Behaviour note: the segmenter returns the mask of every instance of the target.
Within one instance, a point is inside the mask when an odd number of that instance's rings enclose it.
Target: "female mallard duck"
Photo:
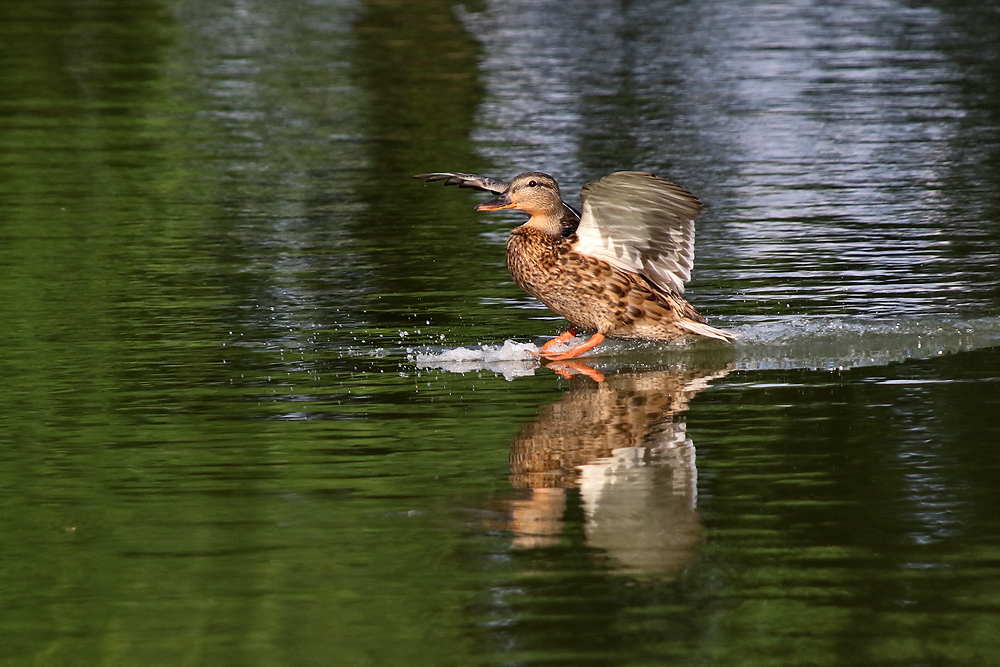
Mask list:
[[[569,330],[542,345],[538,354],[553,361],[577,357],[600,344],[606,338],[670,340],[697,335],[731,342],[736,335],[711,327],[682,296],[693,265],[694,219],[703,210],[700,202],[688,191],[655,175],[641,172],[615,172],[581,189],[582,215],[563,201],[555,179],[541,172],[525,172],[515,177],[510,183],[472,174],[436,173],[415,176],[429,182],[438,181],[488,191],[500,196],[476,206],[477,212],[516,208],[531,217],[512,231],[507,243],[507,265],[517,285],[570,322]],[[550,352],[553,346],[570,340],[580,329],[595,332],[589,340],[563,353]]]

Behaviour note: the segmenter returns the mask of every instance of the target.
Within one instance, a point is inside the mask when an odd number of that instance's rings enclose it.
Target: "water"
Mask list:
[[[1000,635],[996,412],[1000,407],[1000,102],[997,87],[1000,12],[965,2],[683,3],[217,2],[97,1],[5,4],[0,11],[0,509],[0,661],[9,664],[312,665],[993,664]],[[412,181],[411,174],[453,169],[508,177],[527,168],[551,172],[571,201],[581,185],[617,169],[648,169],[683,184],[705,201],[688,297],[713,325],[741,334],[736,346],[609,341],[578,363],[542,365],[529,353],[565,324],[515,287],[503,267],[503,244],[517,214],[474,214],[482,194]]]

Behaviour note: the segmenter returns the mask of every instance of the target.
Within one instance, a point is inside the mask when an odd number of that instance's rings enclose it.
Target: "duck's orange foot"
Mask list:
[[[589,340],[566,351],[561,353],[550,353],[546,352],[547,344],[541,348],[538,352],[531,353],[551,361],[561,361],[578,357],[600,344],[605,338],[604,334],[595,333]],[[568,331],[559,337],[565,336]],[[571,334],[567,339],[573,336]]]
[[[544,353],[555,346],[566,342],[573,338],[577,334],[577,330],[575,327],[571,327],[556,337],[543,344],[539,349],[539,353]]]
[[[605,376],[596,369],[582,362],[570,360],[566,361],[550,361],[546,360],[541,364],[551,369],[563,377],[568,379],[573,377],[576,374],[581,374],[586,376],[599,383],[605,381]]]

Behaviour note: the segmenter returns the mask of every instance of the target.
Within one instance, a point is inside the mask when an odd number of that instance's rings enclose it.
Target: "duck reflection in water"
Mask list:
[[[511,446],[511,482],[515,488],[526,490],[526,496],[510,501],[509,514],[515,547],[530,548],[551,546],[560,542],[569,489],[579,488],[585,516],[585,532],[588,546],[604,550],[624,572],[669,574],[680,570],[695,556],[704,534],[696,509],[697,475],[694,447],[682,416],[693,396],[729,371],[684,369],[612,375],[599,385],[580,377],[562,400],[543,407],[535,421],[523,426]]]

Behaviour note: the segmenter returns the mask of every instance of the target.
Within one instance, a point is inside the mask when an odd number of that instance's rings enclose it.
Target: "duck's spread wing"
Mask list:
[[[496,194],[502,194],[509,186],[509,182],[486,176],[464,173],[438,172],[417,175],[413,177],[428,182],[444,181],[444,185],[457,185],[461,188],[471,188]]]
[[[583,214],[577,231],[578,239],[575,249],[582,253],[603,259],[621,269],[641,274],[660,288],[683,294],[685,282],[689,280],[693,264],[694,232],[693,220],[702,211],[702,205],[691,193],[672,183],[645,172],[617,172],[585,186],[581,192]]]

